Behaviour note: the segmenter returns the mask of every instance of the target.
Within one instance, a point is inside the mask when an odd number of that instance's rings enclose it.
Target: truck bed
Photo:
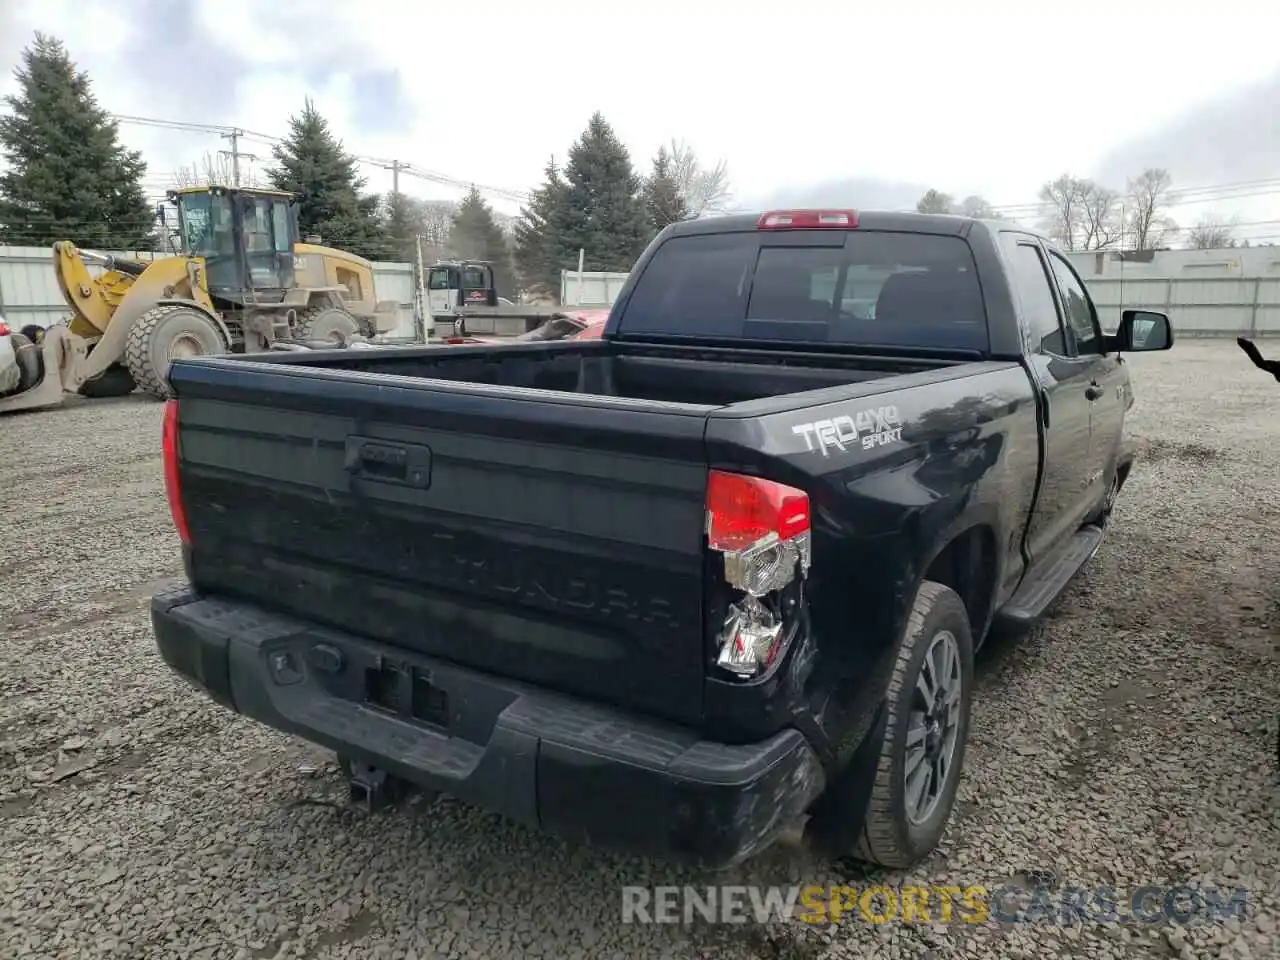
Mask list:
[[[178,362],[169,371],[180,409],[182,489],[193,541],[187,560],[192,587],[205,594],[232,597],[485,671],[689,724],[701,719],[706,652],[694,637],[712,643],[703,542],[705,489],[709,459],[759,455],[754,446],[762,429],[777,429],[776,458],[796,455],[790,410],[972,373],[987,365],[705,350],[648,350],[633,344],[546,344],[300,353]],[[728,417],[715,442],[708,437],[709,417]]]
[[[676,404],[714,407],[945,368],[961,361],[908,359],[808,352],[702,348],[696,350],[597,342],[577,344],[548,343],[469,346],[399,350],[394,353],[295,353],[270,356],[270,361],[316,370],[357,372],[470,384],[540,390]]]

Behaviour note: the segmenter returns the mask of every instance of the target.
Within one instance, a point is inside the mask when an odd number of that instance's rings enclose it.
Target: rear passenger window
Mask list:
[[[1065,259],[1051,252],[1050,261],[1065,305],[1067,322],[1078,354],[1093,354],[1102,352],[1093,307],[1083,286]]]
[[[908,232],[860,230],[768,234],[753,230],[672,237],[661,245],[642,269],[619,316],[617,331],[622,334],[773,340],[851,345],[986,351],[989,347],[986,311],[971,248],[963,237]]]
[[[1007,241],[1006,246],[1010,256],[1015,285],[1023,314],[1029,326],[1032,347],[1039,352],[1067,357],[1066,344],[1051,281],[1040,253],[1034,245]]]

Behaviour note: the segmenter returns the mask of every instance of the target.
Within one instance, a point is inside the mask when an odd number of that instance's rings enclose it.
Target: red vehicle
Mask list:
[[[609,307],[579,310],[568,310],[554,314],[549,320],[532,331],[513,337],[485,337],[469,335],[451,336],[439,341],[445,344],[498,344],[535,341],[548,341],[568,339],[595,339],[601,336],[609,314]]]

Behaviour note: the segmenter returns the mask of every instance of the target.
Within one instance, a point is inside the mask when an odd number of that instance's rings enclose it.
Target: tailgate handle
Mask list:
[[[345,469],[353,478],[425,489],[430,486],[431,464],[431,448],[419,445],[395,443],[357,436],[351,436],[346,439],[345,456]]]

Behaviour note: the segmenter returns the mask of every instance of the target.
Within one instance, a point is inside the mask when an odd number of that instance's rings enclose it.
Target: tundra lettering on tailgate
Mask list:
[[[851,416],[845,415],[794,425],[791,432],[804,437],[808,452],[819,451],[825,458],[832,448],[845,452],[860,445],[865,450],[895,442],[901,441],[902,421],[895,405],[885,406],[862,410]]]

